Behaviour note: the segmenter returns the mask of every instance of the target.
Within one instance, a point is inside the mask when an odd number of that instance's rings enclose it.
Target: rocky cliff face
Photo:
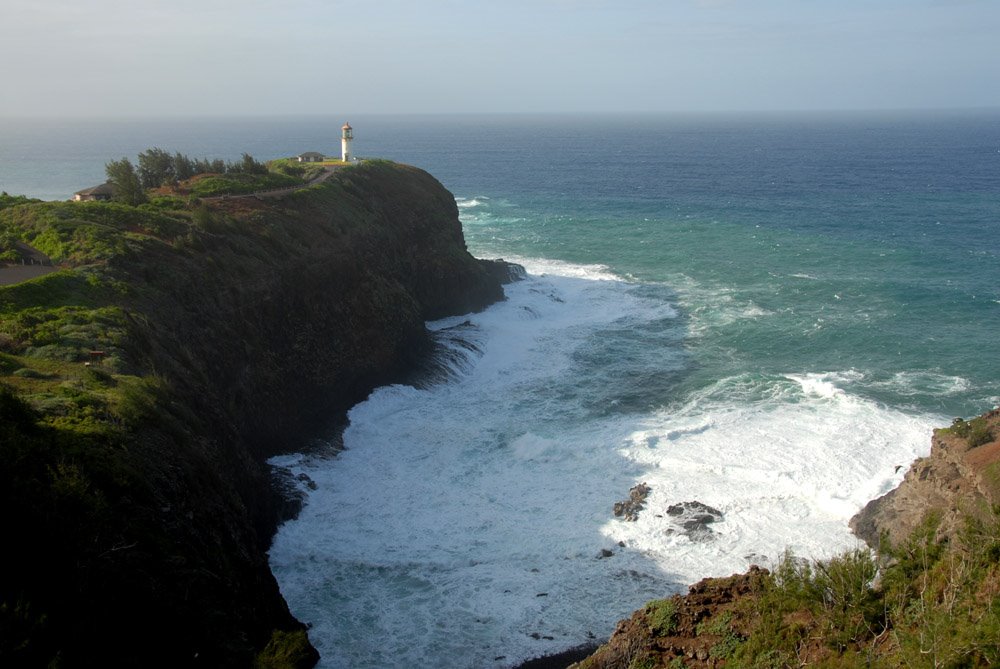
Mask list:
[[[10,544],[19,546],[0,561],[0,664],[83,666],[251,666],[306,666],[316,661],[301,625],[291,617],[269,570],[265,550],[286,507],[273,489],[265,457],[306,444],[376,385],[400,379],[433,346],[423,321],[479,309],[501,298],[505,265],[475,260],[466,251],[454,197],[431,176],[415,168],[377,161],[340,171],[325,182],[276,199],[235,198],[206,204],[192,214],[190,230],[163,227],[161,240],[144,238],[140,251],[119,253],[89,269],[76,302],[92,300],[88,285],[113,286],[110,307],[125,314],[125,332],[113,342],[122,365],[112,373],[83,371],[81,362],[60,367],[86,402],[85,381],[115,400],[94,417],[95,435],[61,431],[57,416],[42,430],[17,400],[4,395],[0,413],[17,448],[3,450],[3,463],[12,467],[11,482],[34,481],[0,493]],[[114,214],[128,237],[129,211],[109,207],[107,211],[74,210],[111,221]],[[32,210],[16,213],[31,234]],[[119,391],[126,384],[143,392]]]
[[[933,436],[931,454],[912,463],[900,486],[871,502],[851,520],[850,526],[855,533],[873,547],[877,547],[881,536],[886,534],[891,544],[898,544],[912,533],[929,513],[940,514],[938,537],[952,537],[964,523],[967,516],[978,516],[1000,503],[1000,440],[992,437],[1000,434],[1000,409],[981,416],[985,430],[979,444],[971,446],[969,434],[954,428],[937,430]]]

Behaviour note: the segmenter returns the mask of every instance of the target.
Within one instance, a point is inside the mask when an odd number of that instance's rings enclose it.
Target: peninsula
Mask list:
[[[0,657],[2,666],[306,667],[317,659],[302,625],[291,616],[268,567],[266,552],[276,524],[294,512],[295,501],[279,494],[265,460],[323,434],[375,386],[400,379],[434,346],[424,321],[476,310],[502,298],[507,265],[474,259],[466,250],[454,196],[420,169],[383,161],[366,161],[305,178],[273,197],[220,197],[216,178],[144,194],[141,205],[117,201],[41,202],[6,196],[0,202],[0,245],[11,261],[27,248],[53,264],[42,276],[0,286],[0,513],[8,548],[0,553]]]

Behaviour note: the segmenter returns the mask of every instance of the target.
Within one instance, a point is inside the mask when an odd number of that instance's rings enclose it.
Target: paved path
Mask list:
[[[58,267],[54,266],[50,258],[36,249],[22,242],[16,242],[15,246],[25,259],[25,264],[6,264],[0,263],[0,286],[13,284],[57,271]]]
[[[45,275],[56,271],[60,268],[54,266],[34,265],[18,265],[0,265],[0,286],[15,284],[30,279]]]

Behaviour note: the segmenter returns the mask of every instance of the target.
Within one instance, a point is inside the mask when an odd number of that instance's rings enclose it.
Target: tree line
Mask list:
[[[221,159],[192,159],[178,152],[173,154],[162,149],[154,147],[139,153],[137,166],[127,157],[106,163],[105,168],[108,181],[116,187],[116,199],[135,205],[146,202],[145,190],[166,185],[171,185],[199,174],[268,174],[267,166],[245,152],[239,161],[226,162]]]

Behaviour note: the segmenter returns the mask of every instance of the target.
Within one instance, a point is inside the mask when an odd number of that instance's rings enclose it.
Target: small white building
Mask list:
[[[297,158],[298,162],[322,162],[325,158],[324,154],[318,152],[310,151],[298,155]]]
[[[102,201],[111,200],[117,192],[117,188],[111,182],[109,182],[90,188],[79,191],[74,194],[73,201]]]
[[[353,159],[353,154],[351,145],[353,138],[353,130],[349,123],[345,123],[342,127],[342,159],[344,162],[348,162]]]

